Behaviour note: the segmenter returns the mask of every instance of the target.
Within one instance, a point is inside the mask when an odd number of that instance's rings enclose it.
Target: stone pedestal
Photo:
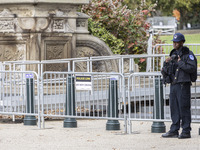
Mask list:
[[[60,59],[97,56],[107,55],[111,55],[113,54],[108,46],[104,42],[97,38],[89,35],[88,28],[88,18],[90,17],[77,11],[80,5],[89,3],[89,0],[55,0],[57,1],[47,0],[0,0],[0,48],[1,52],[0,57],[0,61],[32,60],[43,61],[43,60]],[[102,62],[98,61],[94,66],[94,70],[99,71],[117,71],[116,63],[113,61]],[[67,71],[67,66],[62,64],[49,64],[44,66],[44,71]],[[78,71],[85,71],[86,64],[82,63],[77,65]],[[37,66],[34,67],[27,70],[32,70],[37,72]]]
[[[78,7],[82,4],[88,4],[90,0],[80,0],[76,1],[72,0],[55,0],[57,1],[45,0],[0,0],[0,51],[1,49],[0,61],[21,60],[44,60],[55,59],[70,58],[76,56],[72,50],[76,48],[76,34],[80,33],[83,34],[88,34],[87,25],[87,21],[88,17],[85,14],[83,18],[81,14],[77,12]]]

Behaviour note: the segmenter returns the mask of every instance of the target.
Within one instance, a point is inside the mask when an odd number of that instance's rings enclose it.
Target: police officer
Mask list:
[[[183,46],[185,39],[184,35],[180,33],[176,33],[173,37],[173,45],[174,49],[170,52],[170,57],[165,60],[167,62],[171,61],[172,59],[177,58],[176,64],[175,62],[173,68],[173,70],[174,78],[171,83],[170,86],[170,107],[172,123],[169,131],[161,136],[164,138],[177,137],[180,139],[187,138],[191,138],[191,133],[190,135],[191,127],[191,110],[190,112],[191,104],[191,78],[190,74],[194,72],[197,68],[197,63],[196,58],[193,53],[194,52],[190,51],[188,47]],[[179,136],[179,131],[180,127],[182,127],[182,131],[180,135]]]

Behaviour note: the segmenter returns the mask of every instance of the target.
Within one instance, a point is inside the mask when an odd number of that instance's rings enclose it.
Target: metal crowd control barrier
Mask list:
[[[120,120],[124,120],[125,126],[125,133],[126,131],[126,111],[124,95],[125,90],[124,89],[124,75],[117,73],[90,73],[84,72],[86,73],[74,72],[44,72],[42,76],[42,89],[41,93],[43,94],[41,98],[42,106],[42,114],[41,114],[43,122],[43,127],[45,127],[44,122],[46,117],[61,118],[80,118],[97,119]],[[113,96],[109,92],[109,86],[112,80],[121,80],[122,82],[120,86],[119,81],[116,85],[118,86],[117,90],[118,94],[117,93],[119,103],[115,103],[115,108],[120,111],[113,114],[113,107],[108,107],[109,98],[111,100]],[[75,102],[73,101],[69,102],[69,98],[67,91],[71,88],[67,85],[72,78],[69,78],[69,76],[72,76],[76,79],[76,90],[71,89],[70,91],[74,91],[76,92],[69,97],[71,97],[75,96]],[[71,104],[71,109],[65,110],[69,107],[64,107]],[[71,111],[71,113],[66,113],[66,111]],[[75,109],[76,110],[72,109],[75,104]],[[80,79],[80,82],[77,80]],[[121,88],[118,87],[121,86]]]
[[[136,120],[142,120],[158,122],[170,121],[169,100],[169,85],[163,86],[163,109],[155,110],[155,108],[161,107],[160,99],[156,104],[156,88],[155,83],[156,77],[160,77],[161,75],[159,71],[167,54],[154,54],[150,55],[129,55],[101,57],[81,58],[66,59],[60,60],[31,61],[4,62],[1,66],[0,76],[0,114],[31,116],[36,116],[38,120],[38,125],[40,128],[40,122],[41,116],[43,121],[43,128],[45,118],[50,117],[57,118],[79,118],[117,120],[124,120],[125,124],[125,132],[128,122],[129,134],[131,131],[131,121]],[[91,79],[91,85],[89,90],[75,89],[75,95],[70,98],[66,95],[70,93],[68,85],[70,79],[68,79],[69,75],[73,77],[82,76],[89,76]],[[191,90],[192,94],[191,107],[193,122],[199,122],[200,118],[200,98],[200,81],[198,77],[197,82],[193,83]],[[107,61],[105,60],[118,62],[117,63],[118,68],[117,73],[93,72],[92,65],[99,61]],[[139,58],[151,59],[151,66],[148,66],[149,68],[148,72],[138,72],[134,69],[135,63],[135,59],[141,59]],[[33,74],[34,83],[29,84],[34,87],[29,99],[30,100],[34,99],[34,107],[29,105],[30,109],[27,108],[28,104],[27,99],[26,82],[33,80],[25,77],[26,74]],[[54,63],[67,65],[66,71],[52,72],[45,72],[45,65],[56,64]],[[114,96],[109,94],[109,86],[112,78],[117,79],[117,89],[118,94]],[[86,72],[70,72],[71,69],[76,70],[77,63],[81,63],[86,62],[87,66]],[[113,105],[108,103],[112,96],[118,101]],[[199,56],[197,48],[193,44],[193,49],[191,48],[198,58]],[[37,73],[32,71],[23,71],[31,68],[32,64],[36,69]],[[118,112],[111,110],[107,110],[110,108],[118,108]],[[69,103],[68,99],[74,99],[75,102]],[[75,111],[74,113],[66,113],[66,110]],[[75,108],[71,110],[71,106],[75,104]],[[161,89],[160,84],[159,84],[157,89]],[[109,112],[115,112],[114,115]],[[200,44],[196,44],[198,48]],[[160,47],[164,45],[156,45]],[[126,108],[128,104],[128,111]],[[124,69],[126,66],[127,70]]]
[[[154,48],[152,50],[152,54],[164,54],[162,53],[166,54],[169,54],[170,52],[173,48],[173,44],[156,44]],[[200,44],[184,44],[184,46],[187,46],[195,55],[200,56],[199,52],[200,46]]]
[[[10,71],[0,71],[1,80],[0,81],[0,114],[6,115],[27,116],[35,116],[36,118],[30,117],[33,122],[38,118],[38,126],[40,129],[41,118],[43,122],[43,127],[45,127],[44,120],[49,117],[54,118],[71,118],[104,119],[111,120],[111,129],[119,129],[118,122],[112,120],[124,120],[125,128],[125,132],[127,132],[127,125],[130,134],[132,130],[131,121],[137,120],[150,121],[156,122],[157,123],[152,125],[152,128],[159,128],[164,129],[163,121],[171,121],[169,106],[169,85],[161,87],[162,84],[160,79],[161,74],[157,72],[136,72],[126,76],[119,73],[102,73],[98,72],[94,73],[87,72],[83,73],[79,72],[46,72],[42,73],[41,82],[39,76],[34,72]],[[192,122],[200,122],[200,114],[199,116],[200,109],[199,105],[200,103],[200,82],[198,79],[193,85],[191,89],[192,96],[191,97],[191,102]],[[76,89],[71,89],[73,79],[70,76],[76,79],[75,81]],[[110,86],[113,81],[116,86]],[[29,86],[33,90],[28,90]],[[70,98],[74,101],[69,102]]]
[[[108,73],[109,72],[111,72],[126,73],[138,72],[137,68],[136,70],[136,65],[135,60],[138,59],[145,59],[147,62],[148,60],[153,61],[150,65],[148,65],[149,63],[146,64],[147,72],[160,71],[160,69],[162,66],[164,59],[165,61],[166,54],[144,54],[139,54],[137,55],[122,55],[104,56],[90,57],[89,59],[83,60],[85,59],[79,60],[74,60],[73,63],[72,71],[75,72],[76,68],[76,64],[81,62],[83,63],[87,63],[85,64],[87,67],[86,71],[88,72],[92,72],[95,70],[93,69],[94,65],[95,65],[99,67],[99,69],[102,64],[106,65],[105,64],[113,61],[118,65],[114,67],[117,69],[111,68],[113,67],[107,68]],[[105,72],[106,70],[106,69],[103,71],[96,70],[94,71],[101,72]],[[155,61],[155,58],[157,58],[157,61]],[[150,58],[152,59],[149,59]],[[154,65],[151,65],[152,64]]]
[[[146,72],[151,72],[160,71],[162,67],[163,63],[163,62],[173,48],[173,44],[158,44],[153,48],[150,46],[148,50],[148,54],[136,55],[121,55],[103,56],[87,57],[79,58],[57,59],[52,60],[34,61],[8,61],[3,63],[2,65],[4,70],[15,71],[13,70],[20,71],[36,71],[40,77],[42,73],[46,71],[69,71],[78,72],[77,67],[81,68],[81,66],[84,71],[81,72],[112,72],[125,73],[140,72],[137,68],[138,64],[135,62],[141,62],[145,61],[146,63]],[[200,60],[199,56],[200,56],[199,50],[200,48],[200,44],[185,44],[185,46],[188,46],[193,52],[196,56],[198,60],[198,65],[200,69]]]
[[[166,57],[168,57],[170,53],[170,52],[173,48],[173,44],[156,44],[151,53],[150,50],[148,54],[150,55],[153,54],[153,55],[156,54],[165,54]],[[200,66],[200,44],[184,44],[184,46],[187,46],[194,54],[197,58],[198,62],[198,69]],[[151,61],[155,63],[156,61],[157,63],[160,58],[156,58],[156,57]],[[151,62],[149,65],[151,66]],[[152,59],[152,58],[148,58],[151,59]]]
[[[152,66],[148,66],[148,64],[146,64],[146,72],[153,72],[160,71],[162,67],[163,61],[164,63],[165,57],[167,55],[163,54],[156,54],[152,55],[143,54],[139,55],[122,55],[122,68],[124,68],[125,60],[128,59],[129,61],[129,71],[128,73],[139,72],[139,70],[134,70],[135,60],[136,59],[141,59],[141,58],[146,60],[147,62],[150,57],[151,59],[151,61],[155,59],[153,58],[159,58],[157,62],[156,63],[154,62],[151,63],[154,64]],[[127,73],[123,70],[122,70],[122,73]],[[147,69],[148,68],[150,69]]]
[[[44,72],[47,71],[70,71],[77,72],[77,67],[78,67],[84,64],[85,66],[85,71],[82,72],[110,72],[127,73],[136,72],[139,70],[135,69],[136,64],[135,60],[140,58],[144,59],[155,58],[159,58],[159,61],[157,62],[157,66],[153,65],[156,64],[152,62],[153,66],[151,67],[154,67],[150,69],[152,71],[157,71],[153,68],[158,68],[156,69],[159,70],[158,63],[163,62],[165,55],[163,54],[157,54],[151,55],[144,54],[140,55],[121,55],[105,56],[89,57],[91,58],[86,57],[82,58],[60,59],[51,60],[37,61],[7,61],[2,64],[2,70],[17,71],[33,71],[33,70],[37,72],[39,76]],[[147,63],[147,67],[149,67],[148,65]],[[150,59],[153,60],[155,59]],[[100,70],[98,69],[101,68]]]
[[[27,125],[36,125],[36,121],[35,115],[37,117],[38,121],[38,126],[40,129],[40,101],[39,80],[38,75],[34,72],[23,71],[25,72],[19,71],[0,71],[0,78],[1,76],[0,85],[0,114],[4,115],[23,116],[25,115],[25,122],[28,122],[29,122],[24,124]],[[35,123],[31,124],[29,124],[30,118],[32,118],[35,122]]]
[[[152,132],[157,132],[166,130],[165,129],[165,125],[161,122],[167,121],[171,121],[169,103],[169,99],[170,85],[166,85],[161,84],[161,74],[158,72],[146,73],[148,72],[138,72],[131,74],[128,78],[128,85],[127,89],[128,103],[128,131],[130,134],[132,130],[131,127],[131,121],[135,120],[152,121],[158,123],[152,125]],[[200,91],[200,82],[198,79],[191,87],[191,106],[192,122],[200,122],[200,107],[198,106],[200,103],[199,95]],[[163,97],[162,95],[163,92]]]
[[[40,61],[26,61],[20,60],[18,61],[7,61],[3,62],[3,68],[1,68],[5,71],[28,71],[28,70],[32,71],[34,68],[32,67],[31,69],[30,65],[37,65],[33,67],[37,67],[36,66],[39,68]],[[39,72],[39,69],[36,71]]]
[[[37,60],[29,61],[20,60],[18,61],[6,61],[2,63],[1,64],[1,70],[8,71],[33,71],[33,70],[39,74],[37,75],[41,76],[42,73],[46,71],[51,71],[53,70],[48,70],[48,65],[52,66],[51,67],[55,64],[59,64],[63,65],[61,67],[59,66],[54,67],[53,69],[56,69],[58,71],[71,71],[72,63],[74,61],[83,60],[87,60],[90,58],[86,57],[81,57],[83,58],[77,58],[59,59],[46,60],[40,61],[35,61]],[[63,69],[65,70],[60,70]]]

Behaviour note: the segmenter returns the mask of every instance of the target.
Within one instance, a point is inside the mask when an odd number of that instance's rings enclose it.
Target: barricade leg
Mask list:
[[[131,134],[132,132],[132,124],[131,120],[128,120],[128,127],[129,125],[128,133]]]
[[[200,127],[199,129],[199,136],[200,134]]]
[[[68,83],[66,87],[66,100],[65,111],[65,115],[75,115],[75,92],[74,77],[73,78],[71,74],[69,74],[68,77],[67,82],[68,80]],[[64,120],[64,122],[63,127],[66,128],[76,128],[77,126],[77,122],[75,118],[70,118],[66,117]]]
[[[109,88],[109,92],[108,107],[108,117],[113,117],[118,118],[118,94],[117,90],[118,92],[117,85],[117,80],[110,80]],[[106,124],[106,130],[120,130],[120,124],[118,120],[108,120]]]
[[[155,95],[154,112],[154,119],[164,119],[164,107],[163,90],[163,85],[162,80],[158,77],[156,77],[155,80]],[[162,133],[166,132],[166,127],[164,123],[165,122],[158,122],[154,121],[151,128],[151,132],[154,133]]]
[[[26,110],[27,108],[27,113],[33,113],[34,111],[34,92],[33,87],[34,89],[33,82],[33,78],[27,78],[26,81],[26,85],[27,99],[27,103],[26,108],[27,106]],[[24,121],[24,125],[36,125],[36,117],[34,116],[27,116],[29,115],[25,116]]]

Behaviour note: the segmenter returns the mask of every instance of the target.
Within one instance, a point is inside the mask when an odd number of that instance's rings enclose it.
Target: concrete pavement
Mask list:
[[[106,124],[107,120],[77,120],[78,124],[78,128],[63,128],[63,120],[58,121],[46,121],[45,123],[46,129],[38,129],[37,126],[25,126],[21,123],[12,124],[8,122],[0,122],[0,149],[3,150],[95,150],[150,150],[148,149],[157,150],[180,150],[200,150],[200,136],[198,132],[200,124],[194,123],[192,125],[191,139],[162,138],[160,133],[151,133],[151,128],[152,122],[137,121],[133,121],[132,124],[133,134],[123,134],[123,121],[120,121],[121,126],[121,130],[117,131],[106,131]],[[170,122],[165,122],[166,130],[169,131]]]

